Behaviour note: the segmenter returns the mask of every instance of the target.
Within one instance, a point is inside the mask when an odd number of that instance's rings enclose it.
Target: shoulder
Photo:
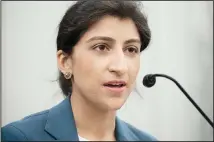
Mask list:
[[[143,130],[141,130],[128,123],[124,121],[122,121],[123,125],[124,125],[128,135],[134,140],[139,141],[158,141],[157,138],[156,138],[147,132]]]
[[[8,141],[13,140],[27,140],[31,139],[31,136],[36,134],[40,135],[44,130],[45,125],[49,110],[46,110],[44,111],[29,115],[18,121],[13,122],[8,124],[1,128],[1,138],[4,142],[4,140]]]
[[[128,128],[129,126],[130,132],[131,130],[138,139],[138,140],[142,140],[145,141],[143,140],[150,141],[158,141],[156,138],[147,132],[142,130],[140,130],[137,128],[127,123]]]

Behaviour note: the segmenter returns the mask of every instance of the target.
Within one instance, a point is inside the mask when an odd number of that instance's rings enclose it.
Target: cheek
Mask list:
[[[104,67],[103,67],[104,65],[103,60],[100,60],[96,58],[97,57],[88,53],[81,56],[75,58],[73,66],[74,74],[77,82],[78,79],[78,83],[80,81],[87,84],[90,83],[90,84],[94,84],[98,82],[99,82],[100,78],[102,78],[102,76],[101,76],[103,71],[102,71]]]
[[[87,81],[87,78],[85,78],[93,72],[93,60],[89,58],[84,58],[83,56],[81,57],[75,58],[73,65],[73,71],[75,78],[79,79],[80,78],[86,79]]]
[[[129,61],[129,68],[128,66],[129,70],[129,75],[131,83],[134,83],[136,79],[137,75],[139,71],[140,65],[140,58],[138,57],[134,59]]]

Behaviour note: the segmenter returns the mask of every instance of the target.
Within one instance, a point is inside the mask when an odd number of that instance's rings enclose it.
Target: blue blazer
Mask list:
[[[77,130],[76,128],[73,114],[69,97],[66,97],[62,102],[48,110],[33,114],[28,116],[21,120],[13,122],[1,128],[1,137],[2,141],[24,141],[28,140],[43,141],[62,140],[67,141],[79,141],[78,136]],[[121,120],[117,116],[116,123],[115,134],[117,141],[156,141],[156,138],[144,132]]]

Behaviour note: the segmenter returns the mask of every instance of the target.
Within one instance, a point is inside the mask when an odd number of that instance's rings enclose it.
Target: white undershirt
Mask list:
[[[78,134],[79,140],[80,141],[90,141],[84,138],[79,135]]]

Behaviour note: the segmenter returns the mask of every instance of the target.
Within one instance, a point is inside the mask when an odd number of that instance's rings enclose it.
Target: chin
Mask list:
[[[112,110],[116,111],[120,109],[124,104],[126,100],[127,99],[121,98],[114,98],[112,99],[108,102],[107,103],[108,109],[114,111]]]

